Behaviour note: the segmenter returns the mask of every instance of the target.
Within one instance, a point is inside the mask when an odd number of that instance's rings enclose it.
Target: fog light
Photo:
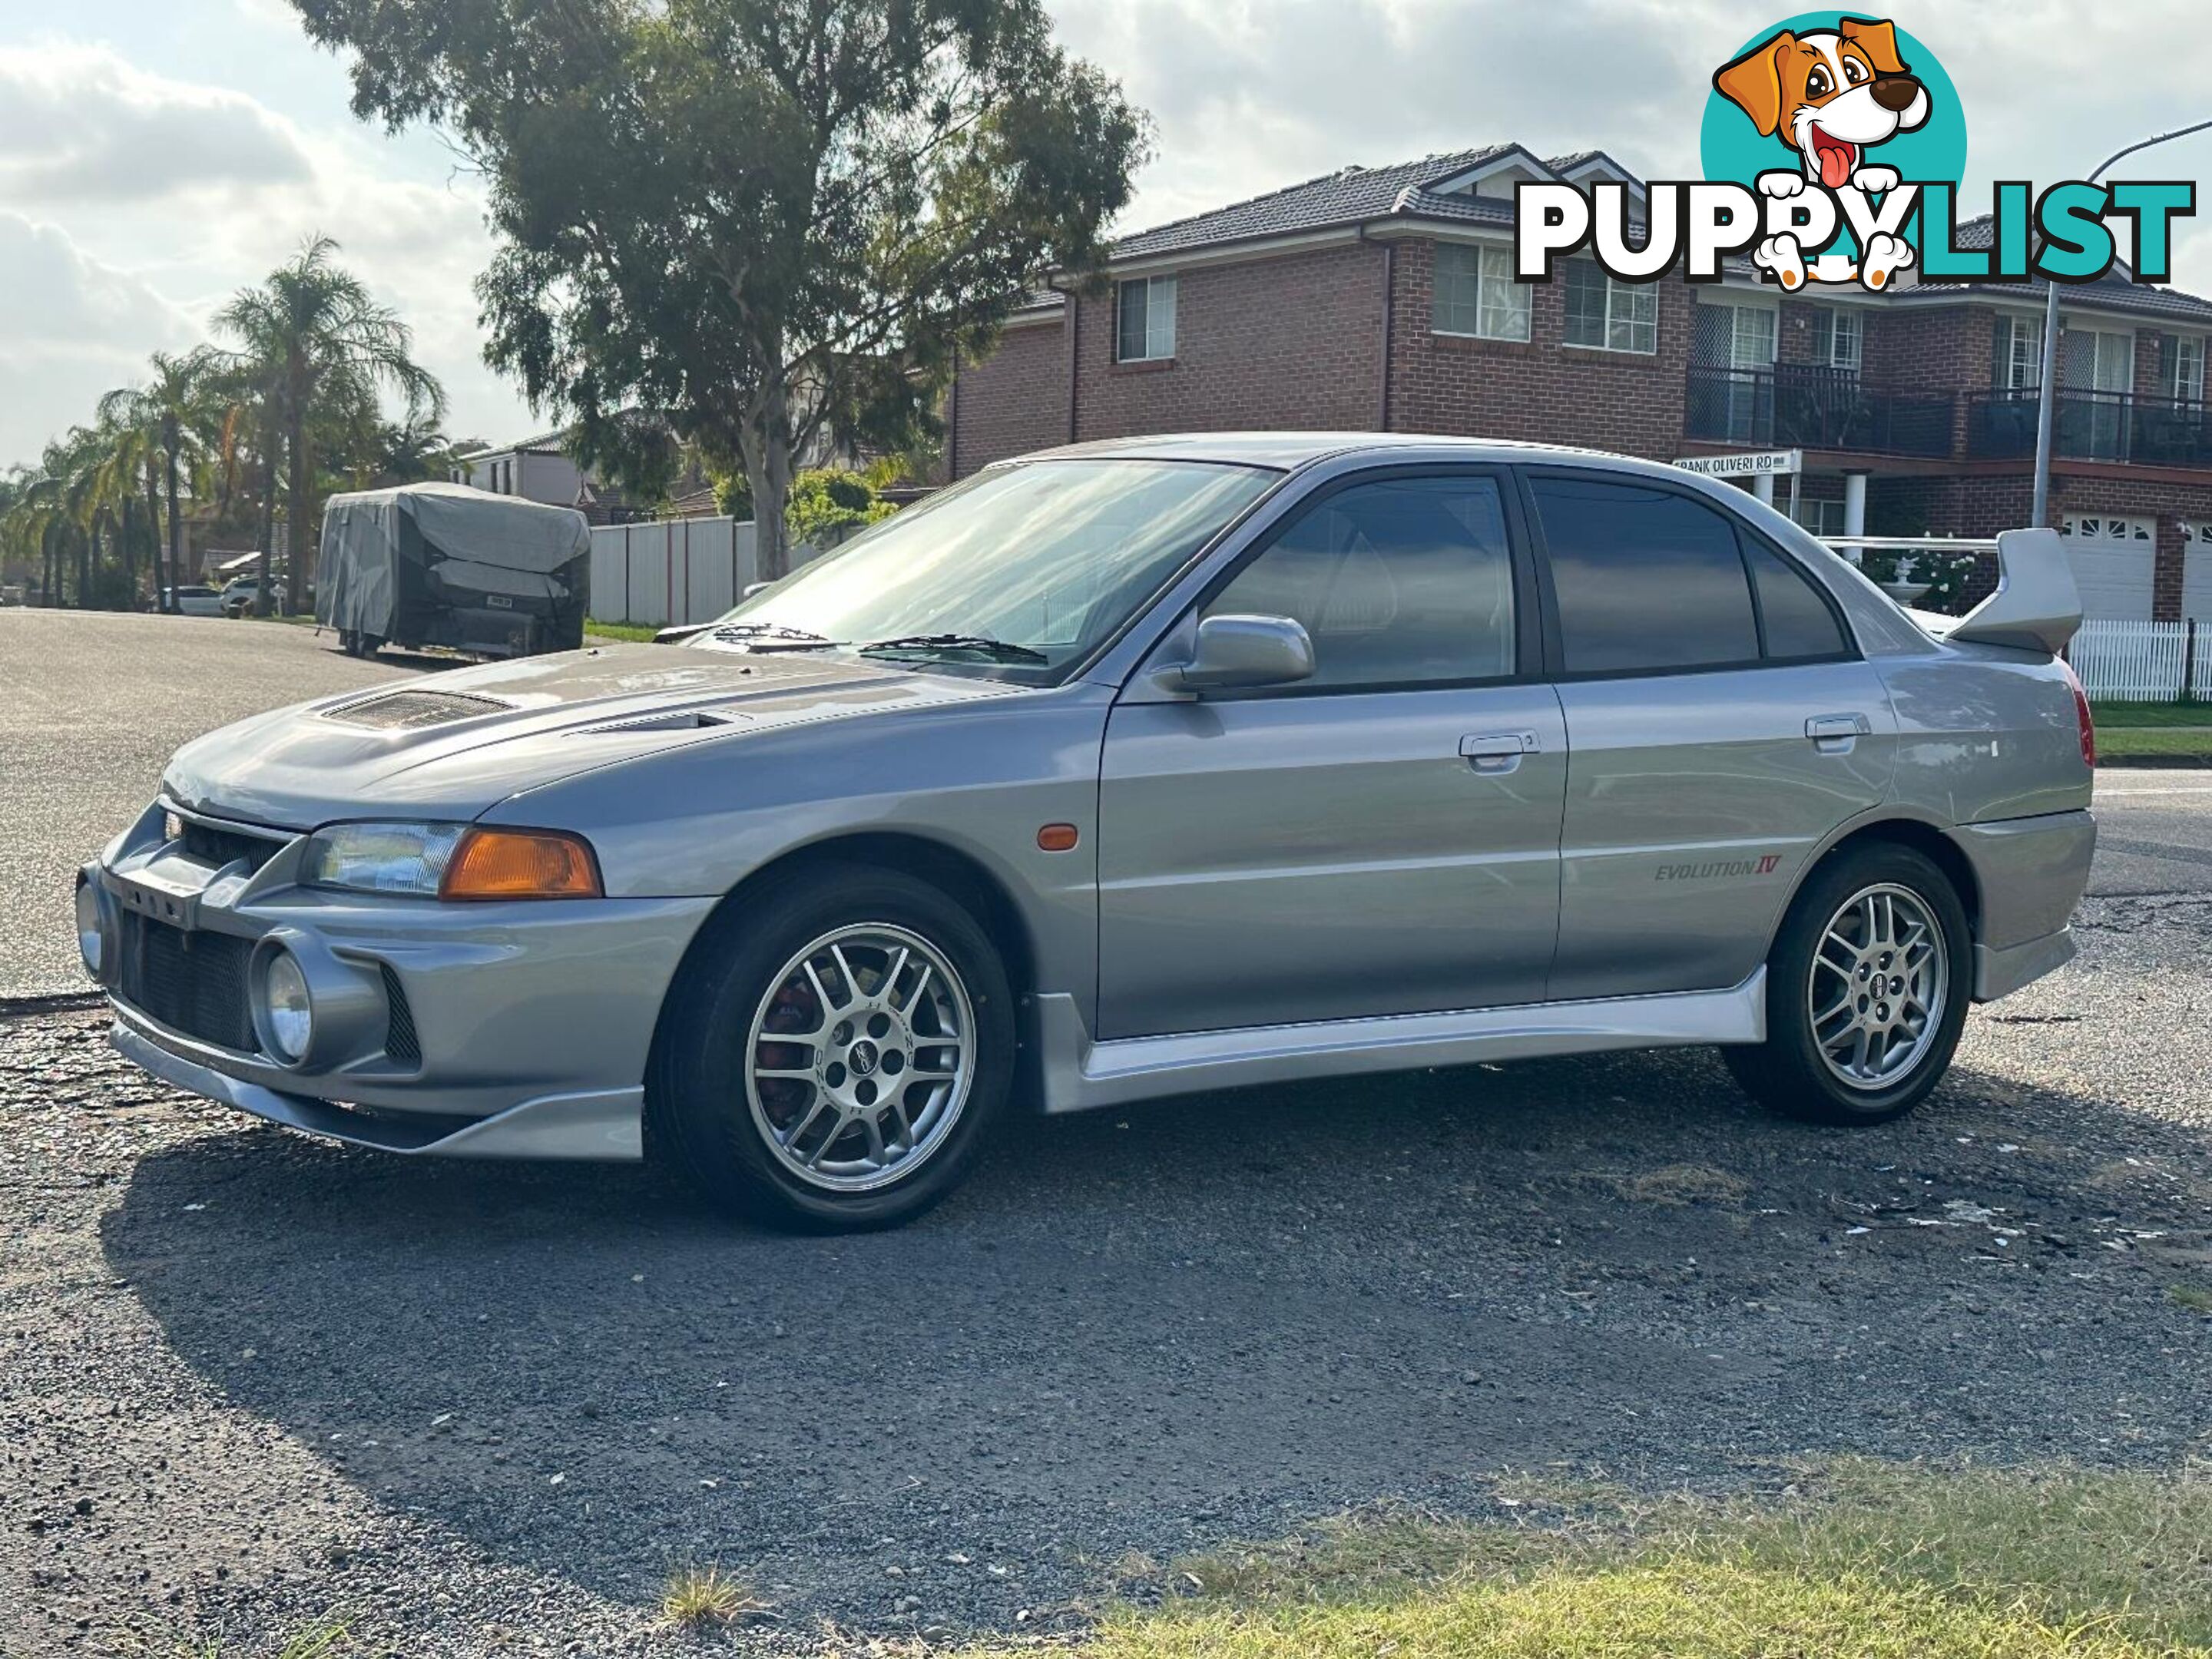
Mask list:
[[[88,972],[96,980],[100,976],[104,955],[104,935],[98,894],[93,884],[86,880],[77,885],[75,900],[76,925],[82,958]]]
[[[277,1059],[288,1064],[295,1064],[307,1054],[313,1031],[313,1006],[306,979],[296,958],[288,951],[277,950],[270,956],[260,976],[264,1033]]]

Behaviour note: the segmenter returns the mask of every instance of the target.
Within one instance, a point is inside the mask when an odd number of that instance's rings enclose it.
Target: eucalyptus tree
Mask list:
[[[276,453],[281,447],[286,468],[285,500],[290,550],[287,563],[287,608],[296,612],[313,551],[316,441],[334,410],[350,415],[385,390],[399,394],[410,420],[443,415],[445,395],[436,378],[413,360],[411,331],[392,310],[376,302],[361,279],[336,263],[338,244],[319,234],[304,242],[298,254],[255,287],[240,292],[215,315],[216,331],[236,343],[229,363],[263,402],[258,422],[266,478],[258,609],[267,613],[271,575],[270,543]]]
[[[1146,149],[1145,121],[1112,80],[1056,46],[1042,0],[291,0],[315,40],[353,53],[354,111],[395,129],[419,119],[447,127],[483,171],[498,250],[479,285],[492,364],[520,374],[530,399],[574,422],[580,455],[647,497],[662,492],[678,441],[697,446],[720,471],[743,467],[754,506],[763,575],[781,574],[793,455],[823,427],[887,447],[934,426],[936,399],[955,353],[984,349],[1027,288],[1054,270],[1089,270]]]

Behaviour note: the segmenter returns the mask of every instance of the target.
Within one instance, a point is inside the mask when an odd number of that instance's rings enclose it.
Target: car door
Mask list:
[[[1182,699],[1153,690],[1141,672],[1111,713],[1104,740],[1100,796],[1100,1036],[1116,1037],[1470,1007],[1539,1000],[1552,957],[1557,921],[1559,827],[1567,767],[1558,696],[1541,679],[1533,573],[1517,532],[1519,506],[1510,474],[1494,468],[1359,474],[1318,496],[1208,589],[1200,614],[1287,616],[1304,626],[1315,647],[1315,675],[1296,684]]]
[[[1728,988],[1756,968],[1805,861],[1837,828],[1883,798],[1893,762],[1895,722],[1879,674],[1856,653],[1839,609],[1789,554],[1740,517],[1686,488],[1624,473],[1534,467],[1525,477],[1570,752],[1562,835],[1561,933],[1548,994],[1555,1000]]]

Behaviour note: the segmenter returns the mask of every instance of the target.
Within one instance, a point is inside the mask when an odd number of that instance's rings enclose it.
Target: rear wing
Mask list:
[[[1914,611],[1915,619],[1931,631],[1953,641],[1996,645],[2058,655],[2082,623],[2081,602],[2059,532],[2048,527],[2005,531],[1994,538],[1830,538],[1824,544],[1856,563],[1863,550],[1893,551],[1908,557],[1915,552],[1960,553],[1995,552],[2000,572],[1996,591],[1957,620]]]

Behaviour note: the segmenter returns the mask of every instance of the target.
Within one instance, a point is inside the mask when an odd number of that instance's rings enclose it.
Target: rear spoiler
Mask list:
[[[1964,617],[1955,619],[1912,612],[1924,628],[1952,641],[2001,646],[2058,655],[2082,623],[2081,603],[2059,532],[2049,527],[2005,531],[1994,538],[1830,538],[1824,544],[1856,563],[1858,551],[1869,549],[1900,552],[1996,553],[1999,565],[1997,589]]]

